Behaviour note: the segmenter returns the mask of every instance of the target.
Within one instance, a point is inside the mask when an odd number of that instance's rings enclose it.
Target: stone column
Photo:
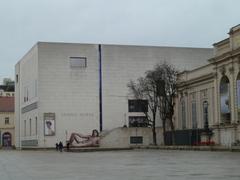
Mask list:
[[[214,101],[214,117],[213,124],[216,125],[214,124],[219,124],[220,122],[220,102],[219,104],[220,100],[219,102],[220,95],[219,86],[218,76],[217,69],[215,74],[214,81],[214,94],[215,92]]]
[[[186,125],[186,129],[189,129],[189,124],[190,122],[189,123],[190,118],[190,114],[189,109],[190,111],[189,102],[188,89],[185,93],[185,115]]]
[[[230,88],[230,106],[231,110],[230,108],[231,116],[231,123],[234,123],[235,121],[235,96],[236,98],[235,93],[236,95],[235,90],[235,86],[236,88],[235,84],[236,84],[235,80],[234,71],[233,65],[232,63],[230,68],[229,66],[229,71],[230,77],[229,75],[230,80],[230,84],[229,82]]]

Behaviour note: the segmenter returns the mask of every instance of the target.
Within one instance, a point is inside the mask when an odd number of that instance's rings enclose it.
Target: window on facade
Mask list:
[[[6,125],[10,124],[9,119],[9,117],[5,117],[5,123]]]
[[[70,67],[73,68],[83,68],[87,67],[87,58],[85,57],[70,57]]]
[[[24,136],[26,136],[26,120],[24,120]]]
[[[203,115],[204,125],[204,129],[208,129],[209,124],[208,119],[208,103],[209,102],[205,101],[203,103]]]
[[[186,129],[186,113],[185,106],[185,102],[183,99],[181,102],[181,107],[182,121],[182,129]]]
[[[31,137],[32,133],[32,121],[33,120],[29,119],[29,134]]]
[[[192,102],[192,128],[195,129],[197,128],[197,115],[196,102],[194,102],[196,101]]]
[[[38,128],[37,123],[37,117],[35,117],[35,135],[39,134],[38,133],[37,128]]]
[[[16,76],[16,83],[18,83],[18,73]]]
[[[129,100],[128,102],[128,106],[129,112],[148,112],[148,101],[146,100]]]
[[[27,102],[29,100],[29,96],[28,87],[26,87],[28,86],[24,87],[24,102]]]
[[[146,117],[144,116],[129,116],[129,127],[148,127],[148,122]]]
[[[237,87],[237,103],[238,117],[238,121],[240,121],[240,72],[237,77],[236,85]]]
[[[223,76],[220,82],[220,101],[221,117],[221,121],[224,123],[230,123],[230,117],[231,119],[230,110],[230,93],[229,78],[228,80],[227,76]]]

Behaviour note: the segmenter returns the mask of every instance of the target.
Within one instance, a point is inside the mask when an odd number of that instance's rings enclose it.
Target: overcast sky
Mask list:
[[[14,77],[14,66],[25,53],[38,41],[70,42],[89,43],[133,44],[138,45],[180,46],[189,47],[212,47],[213,43],[228,37],[227,34],[230,28],[240,23],[240,0],[0,0],[0,80],[5,77]]]

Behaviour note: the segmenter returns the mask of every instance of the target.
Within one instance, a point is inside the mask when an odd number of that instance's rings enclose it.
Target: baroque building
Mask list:
[[[194,69],[190,71],[185,71],[179,74],[178,92],[179,92],[176,100],[175,123],[177,129],[202,129],[210,128],[213,132],[212,140],[218,144],[230,147],[234,144],[239,142],[240,138],[240,25],[231,28],[229,32],[229,37],[221,41],[214,44],[214,57],[208,60],[208,64],[199,68]]]

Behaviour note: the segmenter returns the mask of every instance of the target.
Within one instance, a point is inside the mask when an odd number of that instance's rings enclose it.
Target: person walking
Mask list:
[[[59,151],[62,152],[63,148],[63,144],[60,140],[58,147],[59,145]]]

